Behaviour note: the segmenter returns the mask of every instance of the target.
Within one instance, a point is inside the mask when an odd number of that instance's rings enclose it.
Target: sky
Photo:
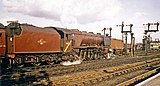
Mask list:
[[[142,39],[144,35],[144,30],[148,28],[142,24],[149,23],[153,23],[160,22],[160,9],[159,11],[160,5],[160,0],[0,0],[0,23],[7,25],[7,21],[14,21],[18,20],[19,23],[26,23],[31,24],[37,26],[44,27],[48,26],[61,27],[71,29],[79,29],[80,31],[84,31],[97,33],[101,33],[103,34],[102,30],[104,27],[107,28],[112,28],[112,37],[114,38],[121,39],[121,27],[117,27],[116,25],[121,25],[123,20],[125,25],[133,24],[133,27],[132,27],[136,43],[142,42]],[[150,34],[153,40],[156,38],[160,38],[160,32],[152,33],[147,33]],[[125,26],[123,30],[129,30],[129,26]],[[153,26],[151,26],[151,29],[157,29]],[[128,40],[130,40],[130,34],[128,34]],[[109,33],[109,30],[107,30],[107,33]]]

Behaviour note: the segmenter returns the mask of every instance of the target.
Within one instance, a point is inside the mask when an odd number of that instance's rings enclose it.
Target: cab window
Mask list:
[[[67,41],[68,40],[70,40],[71,39],[71,35],[70,34],[66,34]]]

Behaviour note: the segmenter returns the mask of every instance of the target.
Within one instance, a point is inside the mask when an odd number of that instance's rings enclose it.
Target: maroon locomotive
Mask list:
[[[82,32],[76,29],[69,29],[54,27],[44,27],[44,28],[31,25],[27,24],[21,24],[13,22],[8,25],[9,26],[4,27],[2,24],[0,27],[0,57],[4,59],[1,59],[1,63],[8,62],[7,64],[16,64],[20,65],[26,63],[31,63],[38,64],[43,62],[52,63],[56,63],[60,62],[64,60],[75,60],[77,56],[78,57],[82,58],[83,60],[87,60],[98,59],[106,57],[107,51],[110,44],[110,38],[107,36],[91,33],[93,32],[88,33],[83,31]]]

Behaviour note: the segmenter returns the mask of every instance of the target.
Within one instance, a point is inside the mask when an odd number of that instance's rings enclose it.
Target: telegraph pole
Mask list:
[[[147,35],[148,32],[155,32],[160,31],[158,29],[159,25],[158,21],[157,23],[151,23],[143,24],[143,26],[147,25],[148,29],[146,30],[144,30],[144,36],[145,34],[144,39],[144,47],[146,55],[147,55],[148,51],[150,51],[150,35]],[[150,30],[150,26],[152,25],[156,25],[156,29],[154,30]]]

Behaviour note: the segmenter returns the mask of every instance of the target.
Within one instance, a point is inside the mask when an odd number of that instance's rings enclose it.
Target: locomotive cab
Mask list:
[[[67,29],[59,28],[54,27],[55,30],[60,34],[61,38],[61,49],[63,53],[66,53],[72,51],[72,46],[73,42],[72,44],[73,40],[73,33],[72,35],[71,30]]]

